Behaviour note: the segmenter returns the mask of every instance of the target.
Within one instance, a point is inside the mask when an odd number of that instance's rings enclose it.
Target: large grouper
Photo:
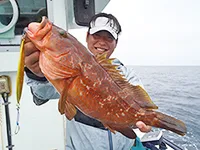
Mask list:
[[[186,126],[182,121],[154,110],[158,108],[151,100],[146,91],[140,86],[132,86],[117,69],[117,66],[112,64],[113,59],[106,59],[106,53],[96,56],[92,55],[77,39],[64,30],[56,26],[45,17],[43,17],[41,23],[34,22],[30,23],[25,31],[25,35],[29,38],[40,51],[39,65],[43,74],[53,85],[60,94],[60,99],[58,105],[59,113],[64,114],[70,121],[76,114],[78,109],[86,115],[100,121],[107,128],[113,132],[117,131],[128,137],[133,139],[137,137],[133,130],[137,121],[141,121],[148,125],[169,130],[181,135],[186,135]],[[19,65],[17,77],[17,101],[20,101],[23,83],[24,65],[24,51],[23,47],[24,43],[24,39],[23,37],[21,45]]]

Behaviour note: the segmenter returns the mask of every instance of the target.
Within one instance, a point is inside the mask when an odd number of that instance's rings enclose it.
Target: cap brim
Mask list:
[[[107,26],[102,26],[104,27],[94,27],[89,30],[89,33],[92,34],[97,33],[95,32],[103,31],[104,30],[109,32],[114,38],[115,39],[117,39],[117,35],[115,31],[114,32],[112,28]]]

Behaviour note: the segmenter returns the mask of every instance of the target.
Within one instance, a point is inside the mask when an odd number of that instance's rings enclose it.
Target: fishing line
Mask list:
[[[20,109],[20,105],[18,104],[16,104],[17,116],[16,123],[15,132],[13,133],[18,134],[19,130],[20,130],[19,119],[20,115],[19,111]]]

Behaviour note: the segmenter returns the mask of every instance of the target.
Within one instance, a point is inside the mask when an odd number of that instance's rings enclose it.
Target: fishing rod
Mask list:
[[[4,150],[3,149],[4,147],[3,140],[3,131],[2,126],[3,122],[2,113],[2,105],[0,105],[0,144],[1,144],[0,149]],[[0,99],[0,104],[2,103]]]
[[[2,97],[4,102],[3,105],[5,105],[5,112],[6,120],[7,134],[8,146],[5,146],[9,149],[7,150],[13,150],[11,149],[15,146],[13,145],[12,144],[12,139],[11,126],[10,121],[9,106],[10,102],[8,100],[9,94],[11,93],[10,88],[10,80],[8,76],[0,76],[0,93]]]
[[[167,139],[163,137],[163,139],[162,139],[165,144],[166,144],[175,150],[184,150],[178,146]]]

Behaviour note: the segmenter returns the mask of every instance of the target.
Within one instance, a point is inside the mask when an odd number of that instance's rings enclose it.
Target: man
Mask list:
[[[126,149],[124,150],[130,149],[133,144],[133,140],[129,139],[121,134],[122,133],[111,134],[109,130],[105,129],[103,125],[98,121],[85,115],[82,112],[78,111],[75,117],[72,121],[67,120],[67,131],[66,129],[67,142],[66,149],[89,150],[96,149],[100,150],[109,149],[114,149],[119,150]],[[95,56],[104,52],[107,51],[107,57],[110,57],[117,45],[118,37],[121,32],[121,27],[118,21],[114,16],[110,14],[101,13],[94,16],[89,23],[89,27],[88,32],[86,38],[87,46],[90,52]],[[26,39],[25,47],[25,64],[27,68],[25,68],[26,73],[27,77],[26,82],[30,86],[33,95],[33,99],[36,105],[40,105],[46,102],[51,99],[59,98],[59,95],[52,85],[46,79],[42,73],[39,67],[39,55],[40,53],[30,41],[31,40]],[[125,76],[129,82],[135,85],[141,84],[139,80],[134,73],[130,68],[126,68],[120,61],[116,59],[113,63],[119,65],[119,68]],[[142,131],[146,132],[150,131],[151,127],[147,126],[140,121],[135,125]]]

